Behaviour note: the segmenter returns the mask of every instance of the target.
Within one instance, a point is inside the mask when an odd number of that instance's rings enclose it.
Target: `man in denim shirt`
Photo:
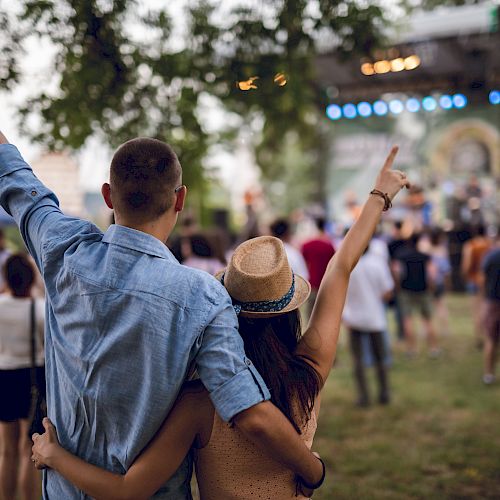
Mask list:
[[[218,412],[224,420],[233,422],[249,438],[310,483],[318,481],[322,474],[322,465],[307,449],[284,416],[268,401],[269,393],[262,379],[244,353],[242,340],[237,331],[238,324],[231,301],[224,288],[208,274],[181,266],[164,245],[184,204],[187,188],[181,184],[181,166],[169,145],[153,139],[135,139],[122,145],[114,155],[111,166],[110,184],[104,184],[102,191],[106,204],[115,210],[116,222],[104,234],[90,222],[61,214],[56,196],[37,179],[16,148],[0,133],[0,205],[16,219],[26,244],[43,276],[47,292],[46,315],[46,361],[49,416],[56,426],[62,446],[86,460],[114,472],[124,473],[154,435],[174,403],[182,383],[192,368],[196,368]],[[178,472],[154,497],[163,499],[190,499],[191,461],[187,457]],[[44,498],[68,500],[87,497],[50,469],[44,474]]]

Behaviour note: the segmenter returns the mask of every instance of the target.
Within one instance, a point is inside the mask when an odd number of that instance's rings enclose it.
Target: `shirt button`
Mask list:
[[[36,196],[38,194],[36,190],[32,190],[31,193],[32,196]]]
[[[245,359],[245,363],[247,366],[251,366],[252,364],[252,363],[249,359]]]

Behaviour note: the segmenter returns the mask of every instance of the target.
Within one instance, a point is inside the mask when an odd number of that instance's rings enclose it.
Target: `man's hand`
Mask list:
[[[0,144],[8,144],[9,142],[3,133],[0,130]]]

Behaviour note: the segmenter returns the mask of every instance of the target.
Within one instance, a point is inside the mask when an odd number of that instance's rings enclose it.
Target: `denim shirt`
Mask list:
[[[171,408],[189,370],[196,368],[220,416],[227,421],[240,412],[270,397],[262,379],[244,353],[243,342],[237,331],[238,323],[229,295],[216,279],[206,273],[180,265],[164,244],[151,235],[119,225],[112,225],[104,234],[90,222],[61,214],[56,196],[39,181],[13,145],[0,145],[0,204],[16,221],[28,248],[42,274],[46,289],[46,352],[47,392],[49,416],[56,426],[62,446],[87,461],[117,473],[125,473],[135,458],[152,438]],[[191,498],[189,485],[192,464],[188,457],[174,476],[154,497],[161,499]],[[44,498],[58,499],[89,498],[53,471],[47,471],[44,477]]]

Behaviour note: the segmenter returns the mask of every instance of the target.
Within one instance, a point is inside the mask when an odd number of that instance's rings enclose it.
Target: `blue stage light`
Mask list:
[[[415,98],[409,98],[406,102],[406,107],[408,111],[413,113],[419,111],[419,110],[421,106],[419,100]]]
[[[401,101],[396,99],[389,102],[389,107],[390,111],[394,114],[399,114],[404,110],[404,106],[402,102]]]
[[[371,105],[367,102],[360,102],[357,106],[357,110],[359,115],[363,117],[368,117],[372,115],[372,109]]]
[[[422,107],[427,111],[434,111],[437,107],[437,103],[435,99],[433,97],[427,96],[422,101]]]
[[[385,116],[388,112],[388,107],[387,103],[381,100],[378,100],[374,102],[373,106],[373,110],[376,115],[381,116]]]
[[[467,98],[465,95],[461,94],[454,94],[452,98],[453,103],[455,107],[459,109],[464,108],[467,104]]]
[[[447,95],[442,95],[439,100],[439,104],[442,109],[448,110],[452,108],[453,106],[453,101],[451,96]]]
[[[341,118],[342,116],[342,112],[341,107],[335,104],[331,104],[327,106],[326,110],[326,114],[329,119],[333,120],[337,120]]]
[[[489,101],[491,104],[496,105],[500,104],[500,91],[496,90],[492,90],[489,94]]]
[[[351,119],[355,118],[357,115],[356,105],[349,103],[349,104],[345,104],[343,107],[343,113],[346,118]]]

